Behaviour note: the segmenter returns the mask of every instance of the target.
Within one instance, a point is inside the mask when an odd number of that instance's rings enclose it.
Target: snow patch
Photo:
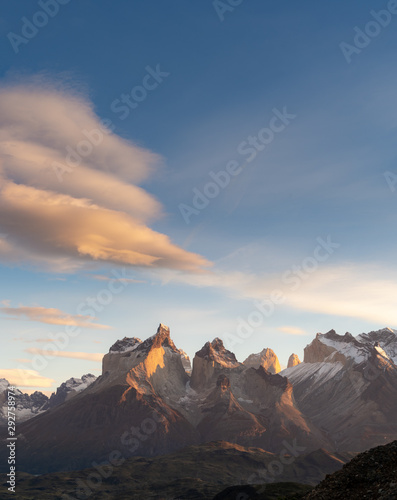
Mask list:
[[[343,368],[343,364],[340,362],[330,363],[326,362],[308,363],[303,362],[298,365],[286,369],[279,373],[280,375],[288,378],[293,385],[306,379],[310,379],[312,384],[321,385],[327,382],[336,376]]]
[[[327,338],[324,336],[320,336],[319,339],[322,343],[330,347],[332,347],[337,351],[342,354],[348,359],[353,359],[355,363],[359,364],[365,361],[369,357],[369,353],[364,349],[362,349],[350,342],[337,341]],[[332,352],[333,356],[336,355]]]
[[[129,352],[133,351],[139,347],[142,343],[142,341],[138,338],[134,338],[136,337],[130,338],[125,337],[121,340],[119,340],[109,349],[109,354],[117,354]],[[155,336],[151,337],[152,338]]]

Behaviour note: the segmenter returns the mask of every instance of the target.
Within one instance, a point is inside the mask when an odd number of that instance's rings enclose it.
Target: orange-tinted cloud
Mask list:
[[[137,185],[148,177],[160,160],[158,156],[114,134],[105,132],[89,101],[80,96],[46,86],[30,86],[4,87],[0,91],[0,232],[8,236],[0,236],[0,258],[6,261],[29,262],[58,271],[69,271],[96,261],[133,266],[165,268],[195,272],[210,264],[207,260],[172,243],[168,237],[149,228],[147,222],[162,215],[162,207],[154,197]],[[65,168],[63,175],[59,175],[59,164]]]
[[[299,327],[287,326],[281,326],[283,327],[279,327],[276,329],[284,333],[292,335],[306,335],[306,332],[300,328]]]
[[[49,357],[61,357],[66,358],[79,359],[98,362],[102,361],[104,354],[100,353],[73,352],[65,351],[58,351],[46,350],[35,348],[29,348],[24,351],[33,354],[38,354]]]
[[[55,380],[45,377],[44,377],[34,370],[17,368],[18,369],[0,369],[0,378],[4,378],[9,381],[10,384],[16,386],[17,388],[26,387],[51,387],[54,381]]]
[[[73,315],[65,313],[58,309],[54,308],[47,308],[39,306],[30,307],[28,306],[20,306],[18,307],[1,307],[0,312],[9,316],[15,319],[26,319],[48,324],[61,325],[68,325],[86,328],[101,329],[108,329],[112,327],[100,324],[92,322],[92,318],[90,316],[78,315]]]

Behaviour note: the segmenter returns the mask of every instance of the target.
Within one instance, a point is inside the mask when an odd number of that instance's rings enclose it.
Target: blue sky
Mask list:
[[[126,336],[148,337],[162,321],[170,326],[176,344],[192,355],[208,340],[221,336],[241,361],[249,354],[270,346],[285,365],[292,351],[303,357],[303,349],[319,330],[358,333],[388,326],[396,328],[396,232],[397,194],[388,186],[383,173],[397,175],[395,137],[397,118],[395,52],[397,13],[381,14],[391,21],[347,60],[339,46],[343,41],[354,46],[355,28],[371,31],[372,11],[393,10],[393,2],[306,3],[245,0],[225,11],[221,20],[212,1],[69,1],[25,43],[12,46],[10,32],[22,37],[23,18],[39,21],[43,3],[22,1],[3,10],[0,17],[0,106],[0,201],[1,326],[3,341],[0,376],[14,377],[27,390],[51,390],[68,377],[100,372],[100,357],[116,339]],[[59,184],[50,166],[54,158],[66,160],[66,145],[74,148],[101,119],[110,119],[114,130],[94,151]],[[201,210],[193,205],[194,193],[203,193],[215,176],[233,162],[237,173]],[[242,323],[254,318],[255,301],[268,299],[277,288],[285,299],[249,329],[245,339],[240,336]],[[280,128],[267,142],[249,163],[241,145],[250,141],[272,122]],[[82,328],[54,358],[42,353],[56,335],[75,322]],[[109,279],[123,268],[131,276],[123,291],[109,298]],[[92,318],[82,304],[98,295],[110,301]],[[316,247],[328,238],[335,244],[331,253],[321,250],[322,261],[316,259]],[[307,266],[293,287],[283,276],[297,276],[295,266]],[[145,253],[137,258],[136,238],[143,234]],[[294,116],[285,123],[271,120],[282,111]],[[181,212],[181,205],[195,209],[187,224]],[[130,96],[131,106],[120,112],[122,96]],[[152,88],[141,91],[145,80]],[[40,367],[39,355],[48,360]]]

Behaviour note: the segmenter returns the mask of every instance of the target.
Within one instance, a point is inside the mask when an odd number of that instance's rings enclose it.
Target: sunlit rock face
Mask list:
[[[342,336],[337,334],[335,330],[331,330],[325,334],[317,333],[316,337],[304,350],[304,363],[312,363],[325,361],[330,362],[340,362],[344,365],[351,358],[350,353],[354,352],[361,360],[365,359],[366,346],[361,345],[349,332]]]
[[[281,367],[278,359],[276,355],[272,349],[267,348],[256,354],[252,354],[246,358],[247,359],[243,362],[245,366],[249,367],[258,368],[261,366],[271,373],[275,374],[281,371]]]
[[[38,474],[58,470],[80,469],[105,460],[113,450],[120,450],[123,456],[151,456],[168,453],[194,444],[223,440],[243,446],[257,447],[279,454],[287,442],[296,442],[308,452],[318,449],[358,451],[397,437],[397,368],[393,360],[396,352],[396,333],[388,328],[356,337],[349,334],[338,335],[333,331],[318,335],[305,350],[305,361],[274,375],[262,362],[274,359],[267,348],[254,357],[254,367],[238,361],[235,355],[226,349],[219,337],[207,343],[195,354],[191,376],[186,371],[186,356],[172,341],[169,328],[161,323],[155,334],[142,342],[137,336],[116,341],[104,357],[102,375],[59,405],[19,425],[21,440],[18,456],[21,469]]]
[[[317,429],[308,422],[295,405],[292,393],[292,387],[287,378],[271,373],[261,364],[277,366],[278,360],[271,350],[265,349],[258,355],[251,357],[254,367],[238,362],[234,354],[226,349],[220,339],[216,338],[213,342],[208,342],[195,354],[190,386],[193,391],[186,400],[186,416],[197,428],[205,441],[218,440],[232,441],[243,445],[264,447],[269,450],[276,450],[281,443],[280,437],[299,436],[300,440],[311,449],[327,441]]]
[[[207,342],[201,350],[197,351],[193,360],[193,367],[190,385],[193,390],[201,390],[207,388],[215,383],[221,373],[227,373],[232,370],[237,369],[241,371],[243,367],[237,360],[234,354],[226,349],[225,348],[221,339],[216,338],[211,342]]]
[[[301,363],[301,362],[299,358],[296,354],[292,353],[288,360],[287,368],[290,368],[297,365]]]
[[[42,414],[40,418],[32,418],[21,431],[24,442],[19,455],[21,468],[39,473],[47,471],[78,469],[89,466],[93,460],[106,461],[112,451],[117,450],[125,457],[136,455],[151,456],[170,452],[190,444],[197,444],[201,440],[198,430],[178,411],[178,403],[186,394],[189,377],[183,366],[181,353],[170,337],[170,329],[161,323],[155,334],[142,342],[139,338],[125,338],[115,343],[103,358],[103,373],[96,381],[61,405]],[[40,461],[33,459],[32,456],[41,456]]]
[[[103,359],[103,373],[95,382],[63,404],[28,422],[20,429],[25,441],[18,455],[22,468],[37,473],[54,470],[83,468],[95,461],[106,460],[112,450],[119,449],[125,457],[136,455],[151,456],[169,452],[189,445],[216,440],[224,440],[243,445],[256,446],[276,452],[281,451],[283,439],[298,439],[308,449],[315,449],[327,442],[319,431],[295,407],[291,385],[285,377],[272,374],[262,367],[255,369],[238,362],[234,354],[226,349],[219,337],[207,343],[195,355],[190,378],[184,367],[182,354],[171,339],[169,328],[161,323],[156,334],[143,341],[136,337],[122,339],[113,345]],[[40,462],[33,460],[32,456],[41,456]],[[148,435],[141,429],[152,429]],[[59,439],[65,444],[59,448]]]
[[[108,354],[103,357],[103,385],[109,385],[119,383],[127,383],[128,387],[122,397],[123,402],[132,387],[138,394],[156,394],[162,397],[179,399],[184,394],[186,384],[189,379],[182,361],[183,356],[170,337],[170,329],[166,326],[160,323],[156,334],[142,342],[139,338],[125,338],[121,341],[117,341],[110,349]]]

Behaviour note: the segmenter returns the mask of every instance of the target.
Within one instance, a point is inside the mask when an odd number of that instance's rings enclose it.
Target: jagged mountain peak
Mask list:
[[[48,403],[49,399],[46,395],[39,391],[36,391],[29,395],[16,388],[13,392],[15,396],[15,410],[17,422],[22,422],[29,419],[38,414],[48,409]],[[3,378],[0,381],[0,427],[7,425],[8,416],[7,395],[7,388],[11,385],[7,379]]]
[[[296,366],[301,363],[301,362],[297,354],[293,353],[294,354],[291,354],[288,360],[287,368],[292,368],[290,367]]]
[[[97,377],[89,373],[84,375],[80,378],[73,377],[67,380],[58,387],[55,393],[52,394],[49,400],[49,408],[52,408],[75,396],[76,394],[81,392],[95,382]]]
[[[382,329],[378,331],[383,331],[381,332],[385,331],[393,333],[396,335],[397,335],[397,330],[395,330],[389,327],[385,327]]]
[[[339,337],[339,336],[334,329],[332,329],[330,330],[324,334],[324,333],[319,332],[316,334],[316,338],[321,337],[325,335],[330,336],[335,336]]]
[[[226,351],[226,347],[225,349],[222,339],[218,337],[216,337],[212,342],[210,341],[206,342],[202,349],[195,354],[200,355],[203,351],[204,355],[206,355],[208,351],[214,350],[220,352]]]
[[[21,425],[20,432],[26,438],[19,454],[20,463],[28,471],[40,473],[52,470],[87,466],[94,460],[104,460],[120,443],[120,430],[139,428],[145,421],[156,419],[157,432],[140,442],[138,449],[123,448],[126,457],[133,455],[148,456],[169,452],[192,443],[225,440],[278,452],[283,448],[285,440],[295,440],[310,451],[322,446],[345,450],[358,450],[362,447],[396,435],[396,407],[397,367],[386,357],[397,344],[394,332],[386,329],[357,337],[350,334],[338,335],[335,331],[319,334],[305,350],[305,357],[310,354],[317,359],[291,367],[279,374],[272,374],[262,366],[254,368],[238,362],[234,354],[227,350],[219,338],[207,343],[196,353],[190,380],[182,365],[181,352],[170,339],[170,329],[161,323],[154,335],[142,342],[136,338],[119,341],[120,351],[112,351],[105,355],[103,375],[88,388],[64,403]],[[67,436],[64,449],[55,451],[53,435]],[[87,433],[86,421],[96,423],[93,432]],[[269,354],[272,349],[263,349],[260,354]],[[43,456],[41,463],[37,463],[36,456]]]
[[[170,328],[164,324],[160,323],[160,324],[155,335],[151,337],[153,340],[152,345],[155,349],[156,348],[163,346],[170,347],[173,351],[178,352],[179,352],[175,345],[170,336]]]
[[[229,365],[238,366],[239,364],[234,354],[230,351],[225,348],[222,340],[217,337],[211,342],[206,342],[204,346],[200,350],[196,352],[196,356],[203,359],[210,360],[222,365]]]
[[[373,356],[379,355],[396,363],[397,361],[397,340],[395,332],[389,328],[384,328],[380,330],[361,334],[355,338],[351,333],[347,332],[343,335],[336,334],[335,330],[331,330],[325,334],[318,333],[315,338],[304,350],[304,361],[309,363],[318,362],[341,362],[344,364],[349,360],[355,364],[359,364]]]
[[[384,327],[386,328],[378,329],[380,330],[371,331],[367,333],[363,333],[357,336],[358,339],[363,340],[377,340],[375,339],[386,340],[384,339],[396,340],[397,338],[397,330],[395,330],[389,327]]]
[[[137,346],[137,352],[142,353],[148,353],[152,349],[156,349],[162,347],[166,347],[170,348],[174,352],[179,353],[178,349],[175,345],[170,336],[170,328],[164,324],[160,323],[156,333],[147,339]]]
[[[170,331],[169,327],[161,323],[160,324],[156,333],[143,341],[139,338],[135,337],[125,337],[121,340],[117,340],[109,349],[109,354],[114,354],[125,353],[137,350],[144,351],[152,348],[157,348],[163,345],[169,347],[173,350],[177,351],[176,347],[170,336]]]
[[[79,387],[79,391],[83,389],[82,385],[86,386],[95,381],[97,377],[90,373],[87,374],[83,375],[82,375],[81,379],[73,377],[69,379],[62,384],[62,386],[64,385],[67,387],[72,387],[74,388]]]
[[[317,333],[315,339],[313,340],[321,340],[319,341],[326,339],[336,342],[354,342],[358,343],[357,342],[356,338],[351,334],[348,332],[342,335],[337,333],[334,329],[332,329],[325,333]]]
[[[318,333],[315,338],[320,338],[328,339],[332,340],[336,342],[351,342],[357,344],[358,344],[358,342],[353,335],[348,332],[347,332],[343,335],[338,334],[334,329],[331,329],[331,330],[324,334]]]
[[[127,338],[117,341],[111,348],[108,354],[104,356],[102,364],[102,375],[107,374],[107,383],[111,383],[119,377],[124,377],[127,372],[139,365],[145,366],[145,371],[148,367],[149,359],[152,367],[149,371],[156,370],[156,366],[164,364],[162,360],[165,352],[161,353],[157,352],[161,347],[170,353],[176,353],[182,359],[184,357],[187,370],[190,365],[190,361],[185,353],[182,353],[175,345],[170,336],[170,330],[168,326],[160,323],[155,334],[143,341],[137,337]]]
[[[270,372],[270,373],[275,374],[282,370],[277,356],[272,349],[268,348],[264,348],[260,353],[254,354],[249,355],[243,363],[247,367],[259,368],[261,366]]]
[[[85,389],[95,381],[97,377],[91,374],[86,374],[79,378],[73,377],[64,382],[51,394],[50,398],[38,390],[30,394],[24,393],[20,389],[15,389],[16,403],[16,417],[18,422],[22,422],[28,420],[57,406],[70,399],[75,395]],[[6,391],[10,384],[7,379],[0,379],[0,426],[5,424],[7,420]]]
[[[125,337],[121,340],[117,340],[111,347],[110,346],[109,353],[115,353],[126,352],[131,351],[138,347],[138,345],[142,343],[142,340],[136,337],[128,338],[129,337]]]

